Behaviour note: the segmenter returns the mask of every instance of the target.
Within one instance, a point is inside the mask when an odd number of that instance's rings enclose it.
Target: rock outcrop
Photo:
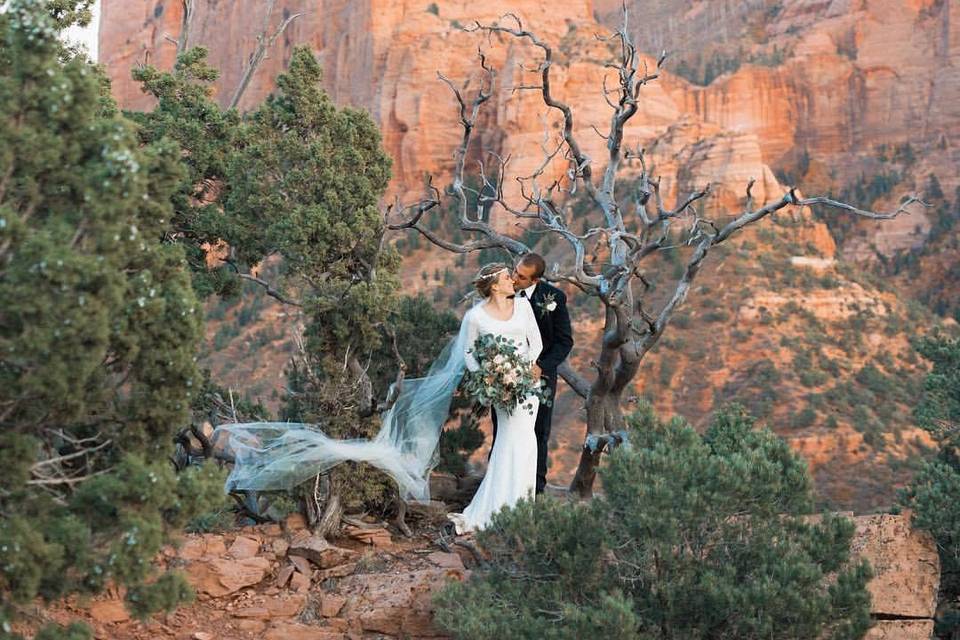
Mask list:
[[[781,2],[717,0],[645,1],[628,3],[634,17],[632,30],[641,49],[651,51],[668,50],[685,59],[716,52],[739,56],[740,69],[719,76],[705,88],[679,82],[674,89],[685,110],[733,131],[751,131],[761,139],[767,163],[796,148],[806,148],[817,158],[867,155],[879,144],[938,142],[943,137],[954,140],[960,132],[960,35],[956,4],[942,0],[868,0],[861,2],[812,2],[789,0]],[[597,10],[606,25],[618,24],[620,2],[597,1]]]
[[[228,102],[243,73],[243,63],[265,24],[270,32],[289,15],[300,14],[271,50],[241,101],[241,108],[258,104],[271,89],[294,44],[309,44],[324,65],[326,88],[337,103],[365,108],[380,122],[385,146],[394,161],[393,193],[419,192],[425,172],[437,176],[439,185],[447,182],[460,135],[453,95],[437,77],[438,71],[459,84],[468,79],[479,82],[478,44],[483,47],[491,65],[499,70],[495,100],[486,107],[479,147],[512,156],[511,174],[525,176],[540,164],[544,132],[555,129],[558,112],[547,109],[536,91],[513,91],[537,77],[521,68],[521,63],[535,64],[540,52],[529,44],[509,38],[487,39],[456,27],[478,21],[490,24],[511,11],[555,47],[558,63],[553,68],[555,92],[577,110],[576,133],[588,154],[598,162],[604,157],[606,142],[594,131],[608,129],[610,112],[601,91],[610,51],[592,37],[605,29],[593,21],[591,3],[586,0],[565,4],[563,12],[554,11],[548,3],[494,1],[485,3],[447,2],[431,5],[407,0],[309,3],[286,0],[276,3],[272,16],[264,16],[264,2],[197,3],[190,25],[188,43],[209,47],[211,63],[221,71],[217,94],[222,103]],[[671,94],[671,86],[655,83],[644,88],[642,102],[625,135],[631,144],[647,145],[670,130],[655,156],[665,162],[657,167],[664,176],[668,202],[681,191],[713,180],[739,196],[726,202],[737,203],[749,178],[760,179],[753,193],[760,201],[780,195],[783,190],[763,163],[762,146],[754,131],[732,130],[684,118],[684,99]],[[146,59],[162,68],[170,66],[182,19],[178,3],[104,0],[100,43],[101,59],[111,76],[115,96],[126,108],[147,108],[151,102],[130,80],[130,67]],[[552,170],[556,176],[567,168],[558,160]]]
[[[444,637],[433,623],[432,595],[449,580],[466,580],[471,573],[463,561],[475,562],[471,554],[447,553],[423,541],[405,540],[389,541],[380,546],[360,546],[353,550],[362,557],[357,561],[323,569],[299,556],[276,552],[280,549],[293,549],[303,532],[296,520],[283,527],[266,525],[223,534],[189,535],[178,549],[168,547],[157,561],[160,566],[180,568],[198,592],[198,601],[142,624],[131,620],[124,607],[121,593],[112,593],[84,603],[73,599],[48,606],[41,617],[60,622],[80,618],[92,625],[97,638],[116,640],[206,639],[343,640],[358,638],[406,638],[412,640]],[[854,555],[869,560],[876,574],[869,585],[873,601],[872,612],[880,618],[866,638],[873,640],[927,640],[939,581],[939,561],[931,536],[910,529],[905,516],[879,515],[855,518],[856,532],[852,548]],[[357,547],[351,538],[336,543]]]

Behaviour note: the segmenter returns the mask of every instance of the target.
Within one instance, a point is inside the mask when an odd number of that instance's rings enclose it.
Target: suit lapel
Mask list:
[[[546,293],[546,286],[543,282],[537,284],[532,295],[530,297],[530,301],[533,308],[535,317],[542,336],[546,339],[547,337],[548,326],[550,325],[549,318],[549,314],[544,311],[542,304],[543,299]]]
[[[542,291],[543,287],[542,283],[537,283],[534,288],[533,294],[529,296],[531,303],[539,299],[542,295]]]

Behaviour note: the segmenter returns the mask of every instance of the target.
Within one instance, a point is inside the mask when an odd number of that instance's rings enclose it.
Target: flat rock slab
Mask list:
[[[461,557],[456,553],[448,553],[440,551],[431,553],[427,556],[427,560],[439,567],[447,569],[456,569],[461,571],[465,570],[465,566]]]
[[[306,603],[306,595],[295,595],[284,599],[274,598],[269,598],[251,606],[236,610],[232,615],[236,617],[260,619],[281,618],[288,618],[298,615],[303,609]]]
[[[254,585],[260,582],[271,572],[272,564],[268,559],[260,557],[253,557],[240,560],[217,558],[204,562],[197,562],[192,564],[186,574],[187,581],[198,591],[213,597],[221,597],[237,591],[245,587]]]
[[[228,554],[236,559],[243,559],[257,556],[260,550],[260,541],[256,539],[244,536],[238,536],[231,545],[228,550]]]
[[[405,637],[435,637],[443,635],[433,624],[433,595],[451,579],[463,581],[470,573],[461,569],[444,569],[438,568],[412,571],[390,575],[382,574],[355,574],[341,581],[340,590],[348,599],[340,615],[349,620],[358,620],[363,632]]]
[[[178,557],[184,560],[191,561],[199,560],[205,558],[221,556],[225,555],[227,551],[223,536],[208,534],[202,536],[194,537],[187,540],[181,545],[177,552]]]
[[[876,622],[862,640],[929,640],[932,636],[934,629],[934,620],[882,620]]]
[[[342,632],[326,629],[322,627],[292,623],[284,623],[271,627],[263,636],[263,640],[344,640],[348,636]]]
[[[872,600],[871,610],[874,615],[883,615],[933,619],[936,607],[940,572],[939,556],[933,538],[928,533],[911,528],[908,517],[902,515],[881,514],[855,517],[856,531],[851,547],[853,554],[869,561],[875,575],[868,585]]]
[[[341,565],[354,560],[358,554],[354,551],[335,546],[322,537],[316,536],[306,532],[301,532],[294,537],[288,550],[288,555],[303,557],[313,563],[321,569],[327,569]]]

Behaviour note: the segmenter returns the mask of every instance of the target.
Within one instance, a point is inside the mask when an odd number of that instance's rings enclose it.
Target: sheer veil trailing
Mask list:
[[[233,456],[235,463],[224,487],[228,492],[242,490],[281,490],[291,488],[345,461],[367,462],[389,474],[397,483],[405,500],[429,501],[429,474],[437,462],[438,442],[443,425],[447,419],[452,398],[463,374],[467,322],[462,322],[458,335],[445,346],[424,377],[405,380],[395,403],[382,417],[381,429],[374,439],[339,440],[327,436],[317,426],[300,423],[266,422],[225,424],[217,428],[212,436],[214,444]]]

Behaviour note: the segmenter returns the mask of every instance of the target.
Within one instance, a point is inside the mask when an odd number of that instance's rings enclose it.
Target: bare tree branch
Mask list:
[[[97,471],[92,473],[79,476],[67,477],[51,477],[35,478],[27,481],[26,484],[30,486],[55,486],[66,485],[71,487],[76,484],[83,482],[97,476],[112,472],[112,468]]]
[[[251,80],[257,68],[267,56],[267,52],[274,44],[276,40],[287,28],[287,27],[302,14],[294,14],[285,19],[275,32],[268,37],[269,22],[276,0],[268,0],[263,28],[257,38],[257,45],[246,64],[240,81],[229,104],[229,108],[237,107]]]
[[[182,17],[181,28],[178,40],[175,43],[177,48],[176,51],[178,57],[182,54],[186,52],[189,46],[189,31],[192,23],[193,11],[193,0],[181,0],[183,14]]]
[[[287,297],[282,292],[275,288],[268,282],[256,276],[247,273],[239,272],[238,269],[237,274],[240,278],[254,283],[264,288],[266,294],[281,302],[281,303],[302,308],[303,304],[296,300]]]
[[[390,386],[385,400],[378,405],[376,411],[382,413],[390,409],[396,402],[402,389],[404,379],[406,374],[407,366],[399,351],[396,333],[391,327],[384,325],[383,329],[388,335],[391,341],[392,350],[397,363],[397,374],[394,383]]]
[[[94,447],[89,447],[66,455],[49,458],[34,463],[30,468],[30,473],[43,473],[44,467],[55,464],[60,464],[68,460],[72,460],[83,457],[110,445],[114,440],[105,440]]]
[[[573,369],[569,362],[565,361],[558,369],[558,374],[580,397],[585,398],[588,396],[590,389],[590,383],[582,376]]]

